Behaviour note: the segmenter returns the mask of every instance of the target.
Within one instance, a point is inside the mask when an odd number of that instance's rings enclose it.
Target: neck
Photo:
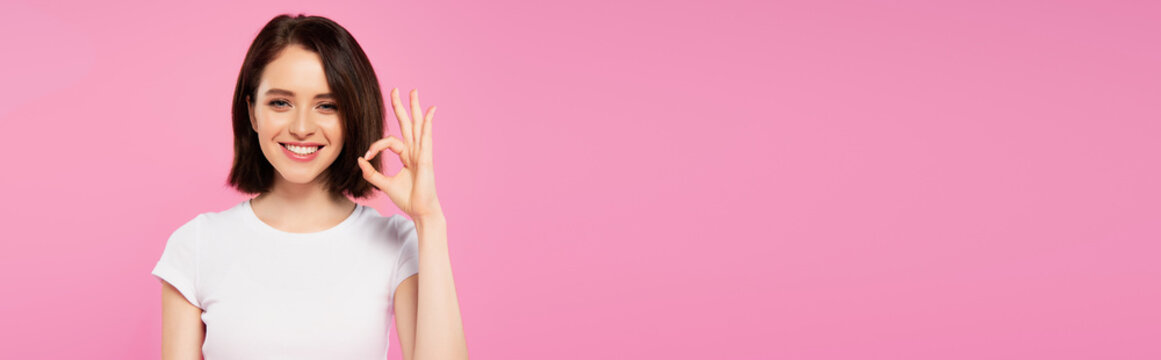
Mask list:
[[[332,227],[348,217],[355,207],[355,203],[342,194],[333,194],[317,179],[309,183],[291,183],[278,174],[270,191],[261,194],[251,200],[251,206],[260,218],[275,227],[289,232],[312,232]]]

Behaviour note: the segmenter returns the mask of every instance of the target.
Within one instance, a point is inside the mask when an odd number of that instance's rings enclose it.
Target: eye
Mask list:
[[[337,105],[332,103],[325,103],[318,105],[321,107],[330,111],[337,111]]]
[[[289,103],[281,99],[277,99],[270,101],[268,104],[272,106],[277,107],[289,106]]]

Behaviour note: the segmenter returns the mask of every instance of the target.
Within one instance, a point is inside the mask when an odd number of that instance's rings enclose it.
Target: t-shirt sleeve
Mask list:
[[[155,277],[172,285],[192,304],[201,308],[197,291],[199,243],[199,227],[201,216],[199,215],[174,231],[169,238],[162,254],[152,271]]]
[[[419,263],[418,238],[415,223],[411,220],[400,216],[399,220],[395,222],[394,231],[396,236],[401,242],[399,254],[393,270],[393,275],[391,283],[391,296],[393,305],[394,295],[395,291],[401,282],[413,275],[418,273],[418,267]]]

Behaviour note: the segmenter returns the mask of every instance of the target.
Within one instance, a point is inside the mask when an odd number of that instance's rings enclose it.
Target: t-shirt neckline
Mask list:
[[[315,232],[303,233],[288,232],[275,228],[261,220],[254,211],[250,202],[253,199],[247,199],[242,202],[243,211],[248,222],[254,227],[263,232],[286,238],[301,239],[321,238],[341,231],[350,226],[364,211],[364,205],[356,203],[356,207],[347,218],[338,224],[327,229]]]

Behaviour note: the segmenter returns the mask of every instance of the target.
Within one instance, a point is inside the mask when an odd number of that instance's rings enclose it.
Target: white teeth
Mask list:
[[[284,144],[284,147],[297,154],[302,155],[308,155],[313,153],[319,149],[318,145],[309,147],[299,146],[288,144]]]

